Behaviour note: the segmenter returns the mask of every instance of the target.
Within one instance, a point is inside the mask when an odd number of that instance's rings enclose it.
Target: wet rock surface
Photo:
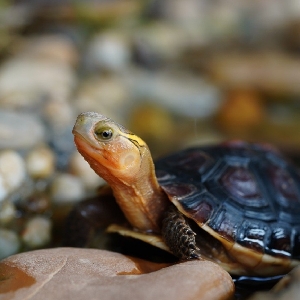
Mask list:
[[[38,299],[52,300],[57,299],[104,299],[108,300],[117,299],[193,299],[212,300],[231,299],[234,291],[234,286],[229,274],[215,264],[204,261],[191,261],[169,266],[165,264],[157,264],[111,252],[91,249],[57,248],[58,249],[40,250],[12,256],[0,262],[0,300],[22,300],[28,297],[33,300]]]

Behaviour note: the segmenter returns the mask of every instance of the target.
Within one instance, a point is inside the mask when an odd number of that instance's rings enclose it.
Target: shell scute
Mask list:
[[[293,249],[292,251],[291,234],[291,228],[285,224],[274,224],[273,227],[270,240],[266,247],[266,252],[274,255],[281,256],[291,256]]]
[[[201,193],[203,194],[198,194],[193,196],[186,199],[181,199],[180,204],[181,205],[183,210],[186,211],[195,222],[199,224],[204,224],[208,221],[210,220],[212,215],[215,210],[216,204],[208,193]]]
[[[178,200],[188,197],[193,194],[197,191],[197,187],[191,184],[179,183],[174,182],[170,184],[166,184],[162,186],[163,190],[172,198],[176,198]]]
[[[266,252],[265,251],[265,246],[266,240],[270,239],[271,231],[271,229],[265,223],[259,222],[250,222],[249,220],[245,220],[239,230],[237,241],[240,244],[246,247],[262,253]]]
[[[200,227],[204,226],[214,232],[215,237],[237,243],[247,248],[275,256],[300,257],[300,176],[299,170],[287,161],[278,151],[256,144],[241,143],[233,144],[228,143],[223,145],[202,147],[188,149],[159,160],[156,164],[157,169],[166,171],[169,179],[165,180],[158,179],[160,184],[175,204],[188,217],[195,220]],[[192,193],[176,193],[182,191],[181,185],[194,187]],[[176,179],[176,184],[172,177]]]
[[[300,205],[300,200],[299,191],[295,182],[295,181],[289,173],[284,169],[279,167],[273,166],[269,168],[268,173],[272,182],[272,184],[276,190],[277,194],[277,201],[278,201],[280,205],[289,207],[289,206],[294,204]]]
[[[220,208],[222,209],[217,210],[207,224],[211,228],[220,235],[220,237],[224,238],[229,241],[233,242],[236,240],[237,232],[237,231],[243,220],[242,217],[238,217],[234,219],[232,217],[232,213],[228,211],[225,207]]]
[[[266,204],[262,197],[262,193],[259,188],[258,183],[255,179],[255,177],[248,168],[241,166],[235,167],[237,166],[229,166],[220,177],[220,182],[222,186],[226,189],[227,193],[231,195],[235,201],[242,205],[251,206],[257,207],[266,206]]]
[[[191,171],[195,171],[201,173],[202,173],[214,163],[214,161],[212,157],[205,153],[201,151],[191,149],[190,151],[185,152],[181,152],[174,157],[174,160],[169,160],[168,163],[171,166],[179,166],[184,170]]]

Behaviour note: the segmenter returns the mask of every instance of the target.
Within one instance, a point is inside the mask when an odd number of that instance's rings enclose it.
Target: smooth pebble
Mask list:
[[[118,299],[129,300],[133,299],[154,300],[158,299],[163,300],[180,300],[184,299],[197,300],[225,300],[233,299],[234,285],[229,274],[222,269],[216,264],[206,261],[194,260],[172,265],[154,263],[112,252],[95,249],[61,248],[38,250],[12,256],[0,262],[1,275],[0,280],[0,295],[6,299],[15,300],[28,299],[35,300],[74,299],[72,300],[94,299],[113,300]]]
[[[280,94],[293,95],[299,94],[300,90],[300,62],[298,58],[281,53],[267,51],[251,54],[240,54],[236,55],[232,54],[219,55],[212,58],[209,63],[210,76],[211,76],[215,79],[217,84],[221,86],[225,86],[233,88],[241,88],[245,87],[258,90],[279,96]]]
[[[54,128],[61,129],[74,123],[75,115],[73,104],[69,101],[64,101],[52,99],[44,104],[42,111],[42,114],[44,118],[52,128]]]
[[[41,103],[46,98],[64,100],[69,98],[76,83],[76,79],[75,74],[70,66],[64,63],[51,60],[22,58],[14,58],[7,61],[0,67],[0,104],[2,107],[13,108],[32,108]]]
[[[0,259],[2,259],[18,252],[21,244],[17,234],[13,231],[8,229],[0,229],[0,246],[1,244],[0,251]]]
[[[95,71],[99,69],[101,70],[118,71],[123,70],[129,63],[130,59],[130,55],[129,42],[126,38],[126,36],[118,32],[112,32],[108,31],[100,34],[95,35],[88,46],[85,56],[85,62],[87,70]]]
[[[184,74],[178,74],[167,72],[157,72],[151,73],[138,70],[132,70],[126,73],[123,78],[127,85],[128,89],[132,91],[132,97],[139,99],[150,99],[165,107],[171,111],[184,116],[193,117],[209,117],[215,113],[221,104],[220,92],[217,87],[201,78]]]
[[[17,152],[10,150],[5,150],[0,153],[0,170],[1,184],[8,193],[11,192],[21,186],[25,179],[26,175],[26,171],[25,164],[23,159]],[[5,196],[5,191],[4,194]]]
[[[32,178],[46,178],[53,174],[53,173],[55,169],[55,156],[51,149],[46,146],[39,146],[29,152],[26,158],[26,163],[27,171]]]
[[[154,22],[149,25],[143,27],[139,27],[137,30],[133,32],[133,39],[136,45],[138,46],[147,48],[147,50],[152,57],[160,60],[161,62],[172,61],[179,57],[186,45],[188,38],[185,31],[183,31],[179,26],[173,26],[169,23],[163,22]]]
[[[71,41],[72,40],[67,38],[62,35],[56,34],[45,34],[38,36],[34,36],[26,39],[26,40],[19,50],[18,55],[24,57],[28,58],[52,60],[57,62],[66,63],[70,65],[76,65],[79,59],[77,51],[74,45]]]
[[[12,221],[16,215],[16,208],[14,204],[10,201],[4,201],[0,207],[0,224],[4,224],[4,225]]]
[[[37,144],[41,142],[45,139],[45,128],[41,121],[39,117],[33,114],[27,113],[16,112],[2,109],[0,112],[0,149],[29,149],[33,147]]]
[[[52,225],[50,219],[42,216],[37,216],[28,220],[22,233],[21,237],[24,244],[31,249],[44,246],[50,241],[51,237],[51,227]]]
[[[55,204],[59,204],[76,202],[82,200],[84,196],[84,187],[79,177],[69,174],[65,173],[61,173],[56,176],[51,185],[51,193],[52,199]]]

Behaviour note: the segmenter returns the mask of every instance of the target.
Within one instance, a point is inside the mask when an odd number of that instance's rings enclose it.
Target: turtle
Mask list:
[[[143,140],[121,125],[107,117],[95,112],[86,112],[79,115],[73,129],[74,139],[77,149],[95,172],[104,179],[127,220],[127,225],[109,224],[107,231],[138,239],[171,253],[181,260],[204,259],[216,262],[233,275],[262,276],[274,276],[286,273],[296,266],[300,264],[300,171],[273,146],[262,143],[253,143],[242,141],[229,141],[207,146],[196,146],[181,150],[156,160],[154,165],[149,148]]]

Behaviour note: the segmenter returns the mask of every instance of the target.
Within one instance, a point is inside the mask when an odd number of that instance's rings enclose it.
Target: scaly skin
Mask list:
[[[154,166],[149,149],[144,141],[110,119],[96,113],[87,112],[79,115],[73,129],[74,139],[78,150],[95,172],[105,180],[111,187],[116,200],[126,217],[133,227],[141,231],[148,232],[160,232],[161,222],[163,214],[166,208],[170,203],[167,197],[158,184],[155,174]]]

